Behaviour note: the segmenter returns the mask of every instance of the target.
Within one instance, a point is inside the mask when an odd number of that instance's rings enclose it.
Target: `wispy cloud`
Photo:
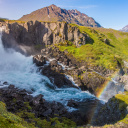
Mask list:
[[[60,5],[56,5],[62,8],[66,8],[75,9],[86,9],[95,8],[99,6],[97,5],[92,5],[80,6],[68,6]]]

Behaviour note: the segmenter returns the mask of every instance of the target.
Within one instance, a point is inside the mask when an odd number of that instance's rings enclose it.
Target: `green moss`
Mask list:
[[[35,128],[35,126],[31,124],[29,124],[21,118],[20,117],[9,112],[7,112],[5,104],[2,102],[0,102],[0,127],[3,128],[27,128],[25,127],[30,128]]]
[[[117,99],[118,99],[123,102],[127,105],[128,105],[128,92],[123,93],[125,94],[118,94],[114,97]]]
[[[20,111],[22,112],[17,113],[18,116],[22,118],[29,119],[29,122],[31,122],[31,124],[38,126],[36,127],[47,128],[52,128],[50,127],[55,128],[71,128],[76,126],[75,122],[71,121],[71,120],[64,117],[60,118],[56,117],[54,118],[50,118],[50,121],[46,121],[44,118],[43,120],[39,118],[36,118],[34,113],[29,112],[25,111]],[[55,124],[53,127],[52,124],[55,123]]]
[[[118,94],[114,97],[119,101],[119,108],[122,112],[122,110],[125,110],[128,105],[128,92],[123,93],[125,94]],[[125,114],[124,116],[123,112],[121,116],[122,118],[123,119],[118,122],[124,122],[122,123],[128,124],[128,113],[127,115],[124,119]]]
[[[29,102],[24,102],[25,106],[29,109],[27,110],[31,110],[32,109],[30,105],[29,106]]]
[[[124,119],[119,122],[122,122],[126,124],[128,124],[128,114]]]
[[[2,102],[0,102],[0,128],[38,128],[36,127],[45,128],[72,128],[76,127],[76,126],[75,122],[74,122],[69,119],[63,117],[61,118],[55,117],[57,118],[51,118],[50,121],[45,120],[47,119],[42,119],[35,117],[35,114],[30,112],[28,112],[25,110],[19,112],[15,115],[7,111],[6,108],[5,104]],[[29,106],[28,102],[23,103],[27,106]],[[24,119],[28,119],[26,120],[30,123],[25,122]],[[54,125],[51,124],[55,123],[54,124]]]

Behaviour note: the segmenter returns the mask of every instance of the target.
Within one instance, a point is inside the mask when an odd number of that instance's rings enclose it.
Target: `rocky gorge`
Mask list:
[[[6,29],[2,37],[4,47],[9,48],[13,47],[15,50],[19,51],[23,54],[28,55],[33,54],[40,53],[41,49],[44,48],[44,53],[42,49],[42,54],[43,54],[56,58],[57,61],[61,61],[63,63],[67,66],[72,67],[75,69],[73,70],[67,71],[69,75],[73,76],[76,80],[79,86],[85,90],[91,90],[89,91],[96,95],[95,89],[98,93],[97,87],[99,86],[103,86],[103,84],[106,80],[104,76],[112,73],[113,72],[109,70],[101,67],[91,66],[85,61],[79,63],[74,57],[65,52],[61,52],[56,46],[55,50],[53,45],[66,43],[69,45],[76,45],[74,46],[79,47],[82,45],[93,42],[93,41],[90,36],[86,33],[81,33],[79,29],[75,26],[72,26],[64,22],[60,23],[61,22],[53,23],[42,22],[34,21],[36,22],[30,21],[32,22],[20,23],[9,23],[6,25]],[[96,82],[95,87],[93,87],[95,82]],[[46,47],[50,46],[51,44],[51,47],[47,48]],[[89,76],[93,76],[91,77],[89,79]],[[80,78],[77,77],[80,76]]]
[[[56,91],[56,88],[73,88],[78,90],[80,89],[83,91],[88,91],[96,96],[97,96],[100,89],[104,87],[104,83],[109,79],[107,78],[114,73],[114,70],[108,69],[102,66],[95,66],[91,65],[86,61],[76,59],[75,57],[66,50],[62,51],[58,46],[58,43],[60,47],[64,45],[68,46],[72,46],[78,48],[84,45],[90,43],[94,43],[92,38],[88,33],[83,33],[75,26],[70,25],[64,22],[60,23],[60,22],[55,23],[39,22],[38,21],[34,22],[30,22],[22,23],[9,23],[5,24],[6,28],[2,36],[3,45],[5,49],[12,48],[21,53],[27,56],[34,55],[33,61],[38,68],[38,72],[45,76],[47,76],[52,84],[47,84],[48,87]],[[62,124],[64,122],[60,119],[64,117],[71,120],[69,127],[77,127],[71,122],[74,121],[78,127],[79,126],[89,124],[91,124],[85,127],[92,126],[102,126],[106,124],[113,124],[122,119],[127,115],[127,103],[123,103],[116,97],[111,98],[106,104],[102,104],[100,100],[95,97],[85,98],[87,100],[77,101],[71,99],[67,101],[67,106],[78,109],[69,113],[63,104],[55,101],[49,103],[43,96],[43,94],[32,98],[31,94],[35,91],[32,87],[31,91],[21,90],[13,85],[9,86],[0,89],[0,98],[6,105],[7,110],[15,114],[19,115],[25,120],[30,123],[34,122],[36,126],[41,127],[35,119],[36,118],[46,119],[49,123],[51,118],[58,118]],[[106,45],[110,45],[107,40],[105,36],[101,41]],[[58,121],[52,121],[50,127],[56,127]],[[122,76],[125,73],[126,67],[123,67],[123,74],[120,70]],[[34,119],[32,119],[28,113],[34,114]],[[8,84],[6,82],[1,84],[1,86]],[[126,95],[128,94],[122,93],[120,95]],[[25,112],[26,116],[23,115]],[[67,125],[63,127],[68,127]],[[3,24],[0,26],[4,26]]]
[[[65,22],[55,22],[47,23],[49,22],[29,21],[31,22],[16,23],[18,22],[12,23],[7,23],[5,32],[3,34],[3,43],[5,46],[6,47],[12,47],[12,45],[19,49],[25,54],[24,52],[26,52],[26,54],[33,54],[37,52],[40,52],[41,49],[44,48],[49,45],[61,43],[60,42],[70,41],[77,46],[81,45],[90,40],[91,40],[87,34],[84,34],[80,33],[79,28],[78,30],[76,26],[72,27]],[[8,41],[10,38],[10,44]],[[17,43],[18,45],[18,46],[16,45]],[[24,49],[21,48],[23,47]],[[32,47],[29,47],[30,46]]]

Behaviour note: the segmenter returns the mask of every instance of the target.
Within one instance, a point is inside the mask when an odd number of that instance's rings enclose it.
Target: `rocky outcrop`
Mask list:
[[[42,55],[37,55],[33,57],[33,62],[38,66],[42,66],[39,69],[41,70],[42,74],[46,76],[50,79],[51,83],[52,83],[59,88],[64,87],[71,87],[78,88],[75,84],[77,84],[83,91],[87,90],[93,94],[97,95],[98,91],[102,86],[102,85],[105,81],[105,78],[102,76],[93,71],[89,70],[88,67],[80,66],[78,69],[77,65],[72,63],[72,60],[68,59],[68,57],[63,59],[61,62],[65,64],[65,65],[71,67],[68,69],[69,68],[65,69],[64,67],[61,66],[63,65],[57,62],[61,60],[57,60],[57,59],[47,62],[47,65],[46,62],[47,58]],[[68,75],[73,77],[75,83],[73,83],[73,81],[69,79]],[[62,54],[57,54],[60,55]]]
[[[73,108],[75,103],[76,104],[78,105],[74,107],[78,109],[77,110],[72,112],[67,111],[67,110],[64,105],[58,102],[52,101],[54,102],[49,102],[45,100],[41,94],[36,96],[36,97],[31,96],[31,93],[33,92],[28,92],[25,90],[21,90],[17,88],[16,89],[14,85],[10,85],[9,87],[0,88],[0,101],[2,101],[7,104],[6,105],[7,110],[14,113],[21,114],[21,112],[24,116],[23,117],[26,121],[30,122],[31,119],[30,114],[27,118],[27,113],[32,113],[32,115],[34,114],[36,118],[46,119],[48,120],[51,118],[57,117],[60,119],[63,117],[65,117],[72,120],[73,121],[78,125],[82,125],[86,124],[90,121],[91,117],[87,115],[91,112],[94,112],[91,110],[96,107],[98,103],[101,103],[98,100],[94,99],[87,99],[86,101],[82,102],[69,101],[68,105]],[[30,117],[30,121],[29,119]]]
[[[30,21],[31,22],[21,23],[16,23],[18,22],[12,23],[7,23],[6,25],[6,29],[3,33],[3,38],[2,36],[3,44],[6,47],[12,47],[18,50],[22,53],[30,54],[39,53],[42,48],[44,48],[49,45],[61,43],[65,43],[67,41],[72,43],[78,47],[82,45],[86,44],[86,42],[91,40],[91,38],[86,34],[81,33],[77,27],[70,26],[70,25],[64,22],[57,22],[53,23],[43,22],[34,21],[36,22]]]
[[[44,55],[48,55],[46,56],[51,57],[57,59],[55,60],[60,62],[64,65],[68,67],[67,68],[65,67],[64,71],[63,69],[63,74],[65,74],[69,75],[73,77],[75,83],[83,90],[87,90],[92,93],[96,95],[99,93],[98,89],[102,88],[103,85],[106,80],[106,77],[107,75],[113,73],[109,70],[106,70],[101,67],[91,67],[87,62],[83,61],[80,62],[76,59],[73,56],[69,55],[67,51],[60,51],[59,48],[55,47],[47,47],[49,48],[42,49],[41,52]]]
[[[66,87],[70,87],[79,88],[76,86],[65,76],[64,71],[61,65],[60,66],[56,60],[52,60],[51,62],[46,61],[48,62],[45,61],[48,60],[47,58],[41,55],[37,55],[33,57],[33,62],[38,66],[42,66],[38,69],[40,69],[42,74],[46,76],[50,79],[51,83],[53,83],[54,86],[53,87],[63,88]]]
[[[47,63],[48,59],[45,57],[41,55],[35,55],[33,58],[33,63],[34,63],[38,66],[42,66]]]
[[[105,105],[99,106],[97,108],[95,112],[94,116],[92,120],[92,125],[97,126],[102,126],[108,124],[108,125],[110,124],[114,124],[118,122],[116,121],[119,121],[125,118],[125,117],[128,113],[127,109],[127,105],[122,101],[114,97],[110,99],[109,100]]]

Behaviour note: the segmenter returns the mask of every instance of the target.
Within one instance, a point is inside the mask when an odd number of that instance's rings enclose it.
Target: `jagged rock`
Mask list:
[[[74,86],[70,80],[66,78],[64,74],[62,74],[63,72],[62,68],[60,68],[60,66],[55,67],[57,66],[54,67],[54,66],[50,64],[50,65],[44,67],[42,71],[42,74],[48,77],[53,84],[60,88],[65,86],[68,87],[75,87],[76,88],[76,86]]]
[[[91,123],[94,125],[92,126],[102,126],[106,124],[113,124],[122,119],[126,116],[127,112],[127,108],[124,107],[126,106],[121,106],[120,104],[120,100],[119,100],[114,97],[110,99],[109,100],[109,101],[103,105],[100,105],[97,107],[95,112]]]
[[[5,82],[2,84],[7,85],[8,85],[8,82]]]
[[[9,85],[8,89],[9,88],[10,89],[14,89],[16,87],[13,85]]]
[[[104,39],[105,44],[110,45],[110,41],[108,39]]]
[[[22,54],[29,55],[37,53],[40,53],[40,50],[48,45],[57,44],[61,42],[64,43],[68,40],[70,43],[70,41],[75,45],[78,47],[81,45],[85,44],[88,41],[92,39],[86,34],[80,32],[78,28],[74,26],[70,26],[69,24],[62,22],[51,23],[35,21],[28,21],[30,22],[20,23],[10,23],[6,24],[6,30],[3,32],[2,39],[4,47],[12,47],[16,50],[22,53]],[[81,42],[81,44],[78,43]]]
[[[76,107],[74,108],[78,107],[78,102],[74,101],[75,100],[72,100],[68,101],[68,102],[67,106],[72,107]]]
[[[55,58],[55,59],[60,62],[64,65],[69,67],[70,69],[71,70],[67,69],[61,71],[63,72],[59,72],[62,70],[57,71],[56,69],[57,73],[58,72],[67,74],[71,76],[73,76],[73,78],[76,84],[83,90],[87,90],[92,93],[96,95],[97,95],[97,91],[95,90],[100,89],[100,88],[105,81],[105,75],[113,73],[109,70],[105,70],[104,68],[100,67],[89,67],[87,63],[88,62],[82,62],[77,61],[74,57],[69,55],[67,51],[65,52],[58,50],[60,49],[54,46],[54,48],[49,47],[44,50],[44,49],[40,52],[43,54],[47,55],[47,56]],[[55,71],[56,68],[53,66]],[[56,60],[55,62],[53,62],[57,64]],[[58,67],[57,69],[59,69]],[[79,76],[81,77],[78,77]]]
[[[47,63],[45,62],[49,60],[45,57],[41,55],[35,55],[33,58],[33,63],[34,63],[38,66],[43,66],[45,64]]]
[[[42,99],[43,95],[41,94],[33,98],[33,100],[31,101],[34,106],[35,104],[35,106],[39,104]]]
[[[48,110],[43,113],[43,114],[45,117],[50,115],[52,112],[51,108],[50,110],[49,108]]]
[[[73,87],[77,88],[77,87],[73,85],[71,81],[67,78],[66,77],[63,73],[64,73],[62,66],[58,64],[57,60],[52,60],[54,61],[51,61],[49,65],[46,65],[46,66],[42,68],[42,74],[46,76],[50,79],[51,83],[52,83],[58,87],[60,88],[65,86],[69,87]],[[37,66],[43,66],[45,64],[46,60],[46,58],[41,55],[36,55],[35,57],[34,55],[33,62],[36,63]],[[48,86],[53,88],[55,86]]]
[[[48,118],[59,117],[59,118],[64,117],[68,118],[76,122],[78,124],[76,125],[81,125],[86,124],[90,121],[91,117],[89,116],[88,115],[89,111],[93,109],[91,108],[96,108],[94,107],[98,105],[96,104],[92,106],[92,102],[90,98],[90,102],[89,101],[85,102],[83,102],[83,105],[79,105],[83,107],[81,110],[78,106],[78,110],[73,112],[68,112],[64,105],[60,103],[55,101],[51,102],[45,101],[45,98],[44,100],[43,95],[39,95],[35,97],[32,96],[28,94],[26,90],[21,90],[17,88],[13,88],[10,86],[12,88],[7,87],[3,88],[0,88],[0,100],[2,100],[6,105],[7,110],[14,113],[24,112],[30,112],[36,115],[35,116],[35,117],[44,119]],[[22,117],[27,121],[28,118]],[[78,104],[82,104],[82,102],[78,102]],[[88,107],[90,103],[91,106],[92,107]],[[56,115],[57,113],[58,115],[58,116]],[[85,112],[82,111],[84,110]],[[85,106],[85,110],[84,108]],[[75,104],[75,101],[74,102]]]

